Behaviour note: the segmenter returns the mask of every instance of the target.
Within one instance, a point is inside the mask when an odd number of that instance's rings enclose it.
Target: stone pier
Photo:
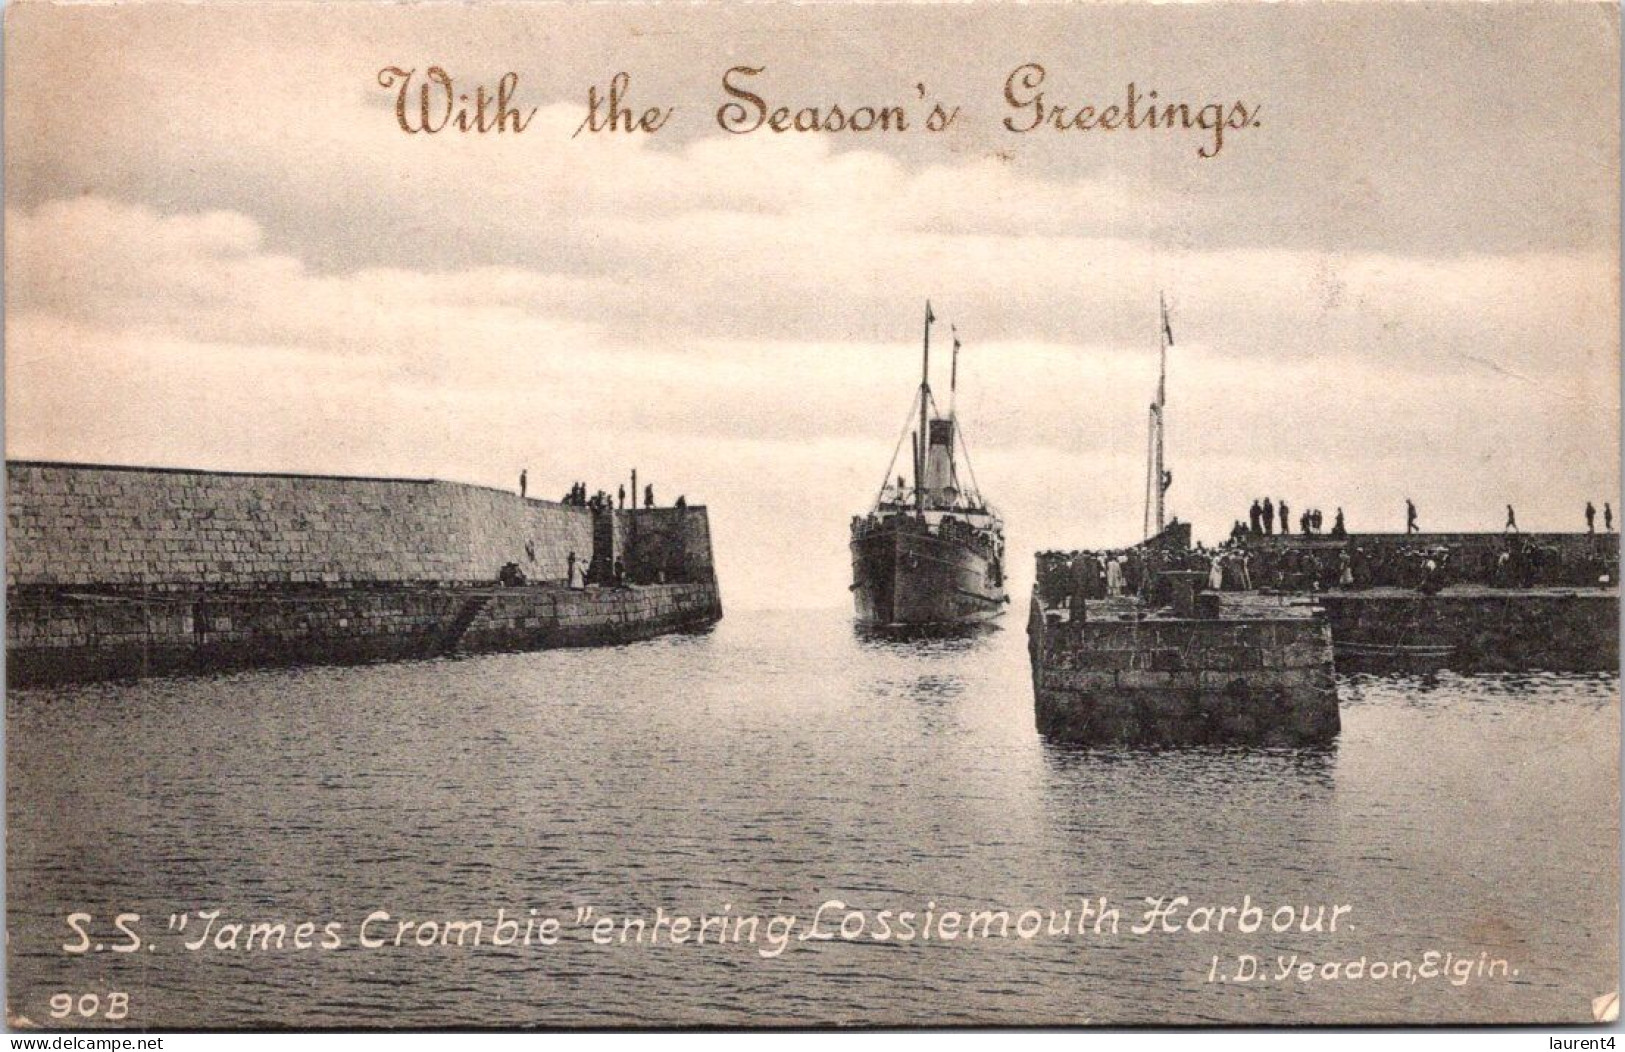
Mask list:
[[[1392,588],[1328,592],[1317,597],[1331,626],[1339,667],[1354,670],[1425,664],[1468,672],[1537,671],[1618,671],[1620,611],[1618,589],[1506,589],[1475,586],[1454,586],[1434,594]]]
[[[705,507],[608,510],[609,530],[594,531],[593,511],[484,487],[428,480],[212,472],[30,462],[7,462],[7,679],[17,685],[261,665],[425,657],[457,652],[612,644],[710,625],[722,616]],[[566,581],[571,554],[584,566],[593,561],[596,532],[611,538],[615,549],[599,553],[601,566],[624,563],[624,584],[571,591]],[[505,567],[523,586],[497,587]]]
[[[1028,630],[1038,730],[1053,739],[1088,744],[1316,744],[1334,740],[1340,729],[1330,630],[1325,617],[1313,605],[1288,602],[1236,602],[1209,592],[1192,616],[1177,616],[1172,610],[1149,610],[1134,599],[1088,601],[1084,618],[1074,619],[1065,605],[1047,606],[1034,594]]]

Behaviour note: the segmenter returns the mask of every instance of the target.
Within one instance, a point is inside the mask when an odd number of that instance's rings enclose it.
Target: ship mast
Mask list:
[[[924,518],[924,478],[928,445],[928,407],[930,400],[929,369],[930,329],[935,319],[928,299],[925,308],[922,374],[922,381],[920,389],[919,428],[916,446],[915,480],[917,517]]]
[[[1164,415],[1166,400],[1166,359],[1168,347],[1173,343],[1165,297],[1159,291],[1159,377],[1155,400],[1149,408],[1149,441],[1144,530],[1146,539],[1161,533],[1165,527],[1165,493],[1170,480],[1164,466]]]
[[[948,459],[950,483],[957,495],[963,496],[960,490],[955,453],[955,446],[963,441],[957,423],[957,360],[961,346],[956,326],[951,325],[952,342],[949,419],[950,433],[946,452]]]

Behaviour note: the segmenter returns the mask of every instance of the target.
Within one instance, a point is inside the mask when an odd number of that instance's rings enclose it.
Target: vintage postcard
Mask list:
[[[22,0],[9,8],[5,36],[6,1014],[11,1029],[562,1028],[1601,1023],[1617,1015],[1619,955],[1619,6],[1602,3],[62,3]]]

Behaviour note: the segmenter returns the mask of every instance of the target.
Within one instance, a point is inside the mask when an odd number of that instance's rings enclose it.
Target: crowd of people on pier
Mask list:
[[[1047,551],[1038,553],[1038,584],[1040,596],[1046,604],[1054,604],[1064,597],[1078,595],[1088,599],[1127,597],[1151,598],[1156,590],[1159,577],[1167,571],[1183,570],[1207,573],[1211,571],[1213,552],[1199,544],[1189,549],[1143,546],[1117,550]],[[1252,587],[1243,575],[1234,579],[1235,587]],[[1245,575],[1245,562],[1235,562],[1232,572]]]
[[[1558,538],[1517,534],[1509,537],[1454,537],[1436,542],[1379,543],[1363,539],[1335,548],[1307,547],[1257,552],[1270,587],[1314,591],[1331,588],[1354,589],[1390,587],[1434,592],[1451,585],[1475,585],[1493,588],[1575,587],[1615,586],[1618,582],[1618,550],[1612,546],[1575,545]]]
[[[604,489],[595,490],[589,497],[587,483],[579,482],[572,486],[562,502],[569,506],[586,507],[596,511],[619,508],[624,510],[627,506],[627,486],[622,483],[614,494]],[[651,508],[655,506],[652,484],[645,484],[642,507]],[[632,495],[634,509],[638,508],[637,495],[634,488]]]
[[[646,553],[644,562],[630,568],[621,556],[611,558],[599,553],[580,555],[572,549],[566,555],[566,575],[563,582],[570,590],[583,590],[591,586],[610,587],[674,583],[685,580],[681,554],[673,551],[658,552],[651,557]],[[558,583],[557,580],[530,582],[516,563],[506,564],[498,581],[506,585],[520,585],[528,583]]]
[[[668,552],[657,561],[662,565],[642,566],[631,572],[620,557],[611,559],[592,553],[582,556],[571,550],[567,555],[565,584],[569,589],[580,590],[590,586],[621,587],[636,584],[661,584],[681,576],[680,558]],[[572,484],[560,502],[566,506],[588,508],[595,512],[617,509],[626,510],[630,496],[632,509],[637,509],[637,470],[631,471],[631,485],[620,484],[614,493],[602,488],[590,491],[587,483],[579,481]],[[551,582],[532,578],[518,561],[503,564],[498,575],[498,583],[509,586]],[[645,482],[642,494],[642,508],[656,508],[653,484]],[[534,571],[537,558],[534,542],[527,540],[524,546],[526,560]],[[519,476],[518,492],[523,499],[528,495],[528,469],[522,469]],[[672,507],[686,509],[686,497],[679,494]]]
[[[1238,524],[1224,545],[1171,548],[1143,545],[1125,549],[1040,552],[1038,559],[1039,590],[1046,604],[1071,595],[1100,600],[1123,595],[1153,600],[1160,575],[1171,570],[1196,571],[1205,590],[1306,592],[1397,588],[1432,593],[1453,585],[1505,588],[1565,587],[1586,588],[1618,586],[1619,554],[1616,546],[1580,541],[1579,536],[1511,534],[1445,535],[1408,541],[1400,537],[1348,536],[1345,530],[1318,536],[1313,530],[1287,544],[1258,544],[1248,524]],[[1611,509],[1605,504],[1605,529],[1612,529]]]
[[[1266,496],[1253,500],[1245,521],[1236,519],[1230,532],[1230,539],[1238,542],[1248,536],[1292,535],[1291,507],[1284,498],[1277,502]],[[1324,535],[1341,538],[1348,535],[1343,511],[1339,506],[1335,510],[1329,532],[1323,511],[1318,508],[1308,508],[1301,510],[1297,518],[1297,530],[1300,535]]]
[[[1235,520],[1229,536],[1232,541],[1238,541],[1246,536],[1291,535],[1291,508],[1284,498],[1277,504],[1268,497],[1253,500],[1246,522]],[[1297,520],[1299,532],[1305,536],[1325,533],[1325,516],[1319,508],[1301,510]],[[1343,510],[1336,508],[1328,536],[1345,537],[1347,533]]]
[[[591,585],[606,587],[625,587],[632,582],[623,559],[619,557],[610,560],[596,556],[581,558],[572,550],[567,557],[567,586],[573,590],[582,590]],[[664,569],[655,571],[647,580],[636,583],[665,583],[666,575]]]
[[[1246,521],[1235,519],[1229,534],[1230,541],[1239,542],[1249,537],[1292,535],[1290,506],[1284,498],[1277,503],[1267,496],[1253,500]],[[1325,529],[1325,519],[1321,509],[1313,508],[1301,511],[1297,519],[1297,533],[1303,536],[1325,535],[1336,539],[1349,536],[1343,511],[1339,506],[1335,511],[1330,530]],[[1412,499],[1405,498],[1406,534],[1416,534],[1421,532],[1418,508]],[[1586,532],[1593,535],[1596,531],[1598,514],[1594,503],[1587,501],[1584,508]],[[1507,504],[1503,533],[1520,533],[1514,506]],[[1604,502],[1602,511],[1603,529],[1609,533],[1614,532],[1614,514],[1610,502]]]
[[[589,488],[586,482],[573,483],[561,502],[567,506],[586,507],[596,512],[608,509],[626,509],[629,493],[627,484],[620,484],[614,494],[605,489],[599,489],[589,494]],[[646,483],[643,490],[641,507],[647,509],[656,507],[653,483]],[[634,469],[630,493],[633,509],[638,509],[636,473]],[[520,495],[524,497],[527,483],[526,473],[522,471],[520,478]],[[686,508],[686,498],[680,494],[672,506],[679,508]]]
[[[565,585],[572,590],[582,590],[591,585],[606,587],[623,587],[633,583],[621,558],[617,557],[611,562],[596,556],[581,557],[573,550],[567,554]],[[508,562],[502,567],[498,575],[498,583],[508,587],[554,583],[544,578],[532,578],[518,562]],[[635,583],[665,583],[665,570],[657,570],[648,580]],[[527,543],[527,555],[531,562],[535,561],[534,550]]]

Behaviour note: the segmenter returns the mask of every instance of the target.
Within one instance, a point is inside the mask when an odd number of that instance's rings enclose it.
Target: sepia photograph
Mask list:
[[[4,23],[5,1028],[21,1032],[1594,1026],[1617,1024],[1620,959],[1620,6],[1583,0],[1006,3],[14,2]]]

